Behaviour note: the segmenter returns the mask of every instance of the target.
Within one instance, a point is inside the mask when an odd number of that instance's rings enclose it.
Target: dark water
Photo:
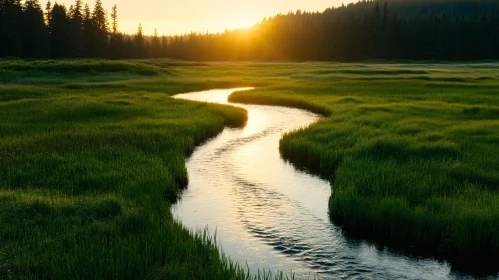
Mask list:
[[[474,279],[470,276],[453,274],[448,263],[431,259],[410,257],[385,249],[380,249],[371,243],[346,239],[337,227],[330,222],[327,213],[331,188],[329,183],[315,176],[299,171],[281,159],[278,150],[279,140],[284,132],[310,125],[319,119],[317,115],[301,110],[280,107],[232,104],[246,109],[250,117],[244,129],[226,129],[216,138],[197,148],[188,161],[189,184],[180,201],[173,208],[174,215],[186,226],[194,230],[208,228],[216,237],[223,250],[231,259],[247,265],[252,272],[264,269],[274,271],[279,270],[289,275],[294,272],[297,278],[340,279]],[[177,95],[176,98],[227,104],[227,97],[236,90],[214,90],[202,92]]]

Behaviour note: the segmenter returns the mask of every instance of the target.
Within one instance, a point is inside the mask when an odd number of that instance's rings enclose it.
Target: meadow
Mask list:
[[[231,101],[247,103],[282,105],[302,108],[326,115],[324,119],[311,127],[289,133],[282,138],[279,148],[283,157],[300,167],[305,168],[330,180],[332,184],[329,212],[333,222],[342,227],[347,234],[390,245],[419,254],[442,257],[450,261],[454,269],[478,271],[496,270],[499,263],[499,126],[499,65],[491,63],[473,64],[339,64],[301,65],[278,77],[284,81],[257,90],[237,93],[231,96]]]
[[[171,216],[170,207],[187,183],[185,159],[197,145],[221,132],[225,126],[243,126],[246,120],[246,112],[237,108],[181,101],[170,98],[173,94],[216,87],[228,87],[226,83],[170,81],[174,77],[169,68],[123,62],[84,61],[18,62],[0,62],[0,69],[9,73],[10,81],[0,86],[0,279],[188,279],[251,279],[246,272],[219,253],[216,242],[204,232],[188,232]],[[262,272],[260,278],[281,277]],[[133,81],[122,81],[136,75],[141,78]]]
[[[0,278],[17,279],[113,278],[250,279],[247,273],[218,252],[216,244],[207,234],[189,232],[173,219],[170,209],[187,183],[185,159],[200,144],[219,133],[226,126],[243,127],[247,113],[232,107],[183,101],[170,98],[173,94],[207,89],[254,86],[255,90],[232,94],[231,100],[237,102],[288,106],[306,109],[326,116],[318,124],[284,135],[280,147],[282,157],[332,181],[332,193],[329,210],[332,220],[348,233],[444,257],[459,266],[472,260],[498,265],[499,255],[499,65],[494,63],[447,64],[432,63],[375,63],[353,64],[322,63],[188,63],[168,60],[112,61],[0,61],[0,272]],[[262,278],[280,277],[266,273]]]

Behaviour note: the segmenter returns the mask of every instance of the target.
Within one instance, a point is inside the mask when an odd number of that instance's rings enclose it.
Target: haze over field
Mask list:
[[[141,2],[140,7],[136,7],[138,2],[126,0],[103,0],[103,6],[109,11],[114,4],[118,5],[120,16],[120,30],[126,33],[136,34],[138,24],[142,23],[145,34],[152,35],[156,27],[160,34],[171,35],[187,33],[192,31],[207,32],[222,32],[226,29],[242,28],[251,26],[265,17],[300,9],[306,11],[322,11],[329,7],[353,2],[349,0],[317,0],[311,1],[289,0],[227,0],[201,1],[195,0],[175,1],[149,0]],[[74,0],[62,0],[56,2],[69,6],[74,4]],[[93,6],[93,1],[88,3]]]

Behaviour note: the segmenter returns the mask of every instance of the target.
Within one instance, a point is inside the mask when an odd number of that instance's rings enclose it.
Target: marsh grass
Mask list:
[[[282,156],[300,167],[304,167],[332,181],[333,187],[329,210],[331,219],[348,233],[436,256],[441,256],[451,261],[454,269],[469,270],[496,269],[499,262],[499,95],[499,82],[495,78],[499,72],[496,64],[398,64],[367,64],[362,66],[339,64],[305,64],[298,70],[291,70],[273,85],[246,92],[239,92],[231,96],[231,101],[238,102],[289,106],[312,110],[327,117],[308,128],[290,132],[281,139],[280,148]],[[316,79],[318,75],[326,75],[330,78]]]
[[[213,279],[286,278],[284,274],[264,272],[249,274],[245,267],[231,262],[219,252],[215,241],[204,233],[189,232],[171,218],[170,207],[188,181],[184,160],[199,144],[216,135],[226,126],[243,126],[247,116],[242,109],[170,99],[173,94],[214,88],[253,87],[257,89],[232,95],[230,100],[240,102],[292,106],[313,111],[327,116],[313,126],[286,134],[281,141],[280,149],[283,157],[334,182],[330,206],[331,218],[348,232],[396,242],[410,248],[421,248],[454,261],[469,262],[487,260],[497,266],[499,247],[499,216],[498,199],[499,173],[498,66],[493,63],[471,64],[426,64],[250,63],[211,63],[193,64],[167,60],[128,62],[75,61],[32,62],[0,61],[0,70],[15,74],[0,89],[0,278],[11,279],[69,278],[114,279]],[[56,71],[72,71],[69,78]],[[41,82],[29,83],[37,75]],[[102,63],[119,64],[105,67]]]
[[[78,82],[103,82],[121,80],[137,79],[144,77],[151,77],[171,74],[167,65],[158,66],[150,64],[139,63],[135,63],[123,61],[85,60],[48,60],[44,61],[6,60],[0,60],[0,83],[9,84],[9,83],[22,84],[63,84],[69,81]]]
[[[83,83],[67,82],[59,85],[49,82],[44,85],[11,84],[0,86],[0,236],[0,279],[134,279],[145,278],[158,279],[252,279],[248,272],[219,253],[217,245],[205,232],[197,233],[189,232],[173,219],[170,212],[170,205],[187,184],[185,158],[198,145],[221,132],[225,126],[243,126],[246,120],[246,112],[242,109],[176,100],[168,97],[176,93],[225,86],[225,82],[217,82],[170,80],[170,76],[161,76],[152,80],[123,81],[108,83]],[[128,63],[116,67],[115,62],[98,62],[103,72],[123,66],[143,67]],[[49,62],[51,71],[66,71],[67,62]],[[45,67],[43,62],[14,62],[26,68]],[[263,279],[274,279],[282,276],[265,273],[256,278]],[[62,70],[53,70],[53,64],[63,64]],[[71,66],[79,67],[76,60]]]

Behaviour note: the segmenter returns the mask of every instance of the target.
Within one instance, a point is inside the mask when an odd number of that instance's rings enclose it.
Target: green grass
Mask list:
[[[268,87],[232,95],[231,100],[237,102],[291,106],[307,109],[323,114],[327,117],[311,127],[286,134],[281,141],[280,148],[282,155],[292,162],[330,179],[333,183],[329,209],[332,220],[349,233],[398,245],[416,251],[421,251],[444,257],[452,262],[457,269],[484,263],[497,267],[499,263],[499,121],[499,65],[492,64],[496,68],[489,68],[490,64],[386,65],[306,64],[282,75],[280,81]],[[420,76],[425,71],[425,80]]]
[[[187,181],[185,159],[197,145],[219,133],[226,126],[243,126],[247,116],[242,109],[170,99],[173,94],[207,89],[254,86],[255,90],[231,95],[232,101],[291,106],[310,110],[327,116],[313,126],[287,134],[281,141],[280,150],[285,159],[334,181],[329,210],[333,221],[348,232],[430,251],[455,262],[486,259],[497,265],[499,258],[499,71],[498,64],[434,64],[238,63],[188,63],[144,60],[127,62],[79,61],[50,61],[40,62],[0,61],[0,71],[12,73],[0,88],[0,278],[15,279],[118,278],[249,279],[247,273],[221,255],[208,236],[187,231],[171,218],[170,207]],[[285,276],[263,273],[261,279]],[[31,82],[37,74],[39,82]]]
[[[33,84],[37,85],[42,84],[63,84],[70,81],[77,82],[103,82],[121,80],[138,79],[147,76],[149,77],[172,74],[169,69],[168,65],[155,65],[122,61],[86,60],[52,60],[42,61],[4,60],[0,60],[0,84]]]
[[[246,279],[250,278],[240,267],[219,254],[216,246],[206,234],[190,232],[174,221],[169,208],[187,182],[185,159],[198,144],[216,135],[227,125],[242,126],[246,120],[246,112],[236,108],[175,100],[170,98],[172,94],[216,86],[223,87],[224,83],[168,81],[168,75],[157,79],[108,83],[67,83],[60,85],[23,85],[13,84],[0,86],[0,279],[139,279],[143,278],[182,279]],[[40,65],[44,62],[22,63],[22,65]],[[267,273],[259,278],[267,279],[273,276]]]

